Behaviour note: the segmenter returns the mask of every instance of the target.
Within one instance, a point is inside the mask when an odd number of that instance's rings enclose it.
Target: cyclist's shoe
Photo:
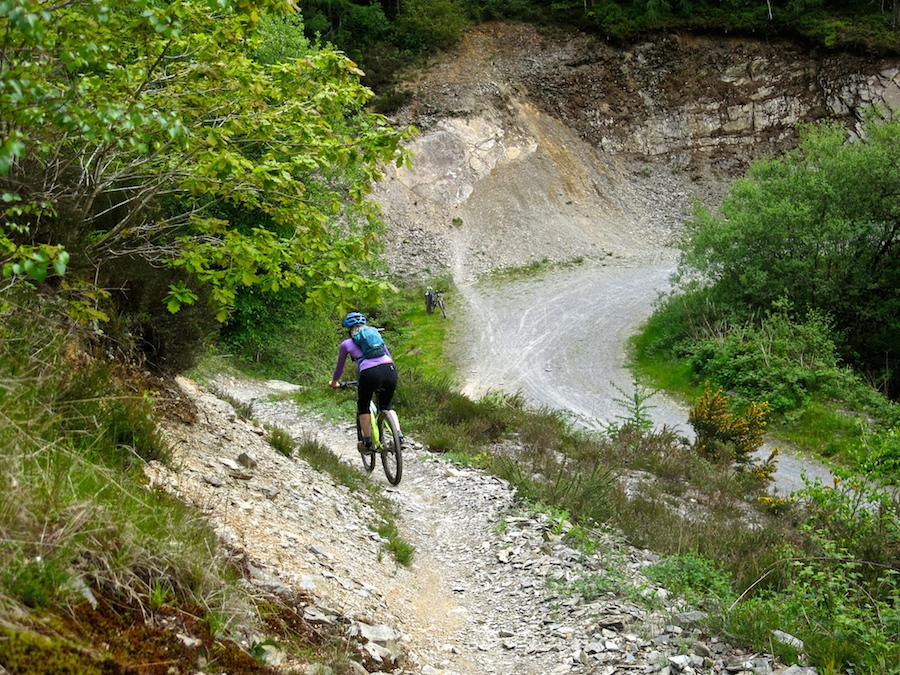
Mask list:
[[[366,452],[366,448],[365,443],[361,440],[359,440],[357,444],[358,451],[361,453],[365,453]]]

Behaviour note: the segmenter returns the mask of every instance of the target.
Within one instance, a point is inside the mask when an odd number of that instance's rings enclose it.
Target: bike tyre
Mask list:
[[[441,311],[442,316],[446,319],[447,317],[445,310],[444,302],[442,298],[439,298],[437,302]]]
[[[381,456],[383,468],[388,481],[392,485],[398,485],[402,477],[402,455],[401,438],[398,426],[392,417],[382,413],[378,416],[378,428],[382,445]]]

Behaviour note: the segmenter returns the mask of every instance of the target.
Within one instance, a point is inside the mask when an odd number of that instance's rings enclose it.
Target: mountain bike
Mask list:
[[[430,314],[433,313],[435,307],[439,308],[442,314],[443,318],[446,318],[446,314],[444,302],[442,296],[443,290],[433,290],[430,286],[425,293],[425,303],[426,313]]]
[[[370,413],[372,436],[374,451],[366,451],[362,445],[363,438],[358,413],[356,417],[357,438],[363,465],[367,472],[372,472],[375,464],[375,455],[380,453],[383,468],[388,481],[392,485],[398,485],[402,477],[402,440],[395,412],[392,416],[389,411],[379,410],[375,401],[377,393],[370,402]],[[357,382],[341,382],[340,389],[353,388],[357,386]]]

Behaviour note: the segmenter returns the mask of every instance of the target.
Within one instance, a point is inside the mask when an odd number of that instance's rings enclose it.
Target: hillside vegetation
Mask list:
[[[736,404],[764,400],[776,416],[780,431],[809,450],[836,459],[871,476],[897,483],[900,478],[900,410],[894,402],[900,389],[897,364],[900,329],[900,225],[896,195],[900,150],[900,124],[871,121],[862,138],[848,144],[846,132],[838,126],[805,127],[800,147],[784,156],[754,163],[747,176],[734,184],[717,214],[699,206],[682,241],[677,288],[658,308],[638,342],[642,362],[652,371],[654,359],[664,371],[676,363],[685,368],[677,378],[684,385],[700,386],[706,380],[729,391]]]

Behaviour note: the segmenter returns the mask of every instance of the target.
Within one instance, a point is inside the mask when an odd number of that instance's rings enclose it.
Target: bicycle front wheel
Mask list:
[[[446,315],[444,302],[442,298],[441,298],[437,300],[442,315],[446,320],[447,316],[448,315]]]
[[[381,457],[385,474],[390,484],[398,485],[402,477],[402,457],[401,438],[399,429],[393,417],[381,412],[378,417],[378,428],[382,446]]]

